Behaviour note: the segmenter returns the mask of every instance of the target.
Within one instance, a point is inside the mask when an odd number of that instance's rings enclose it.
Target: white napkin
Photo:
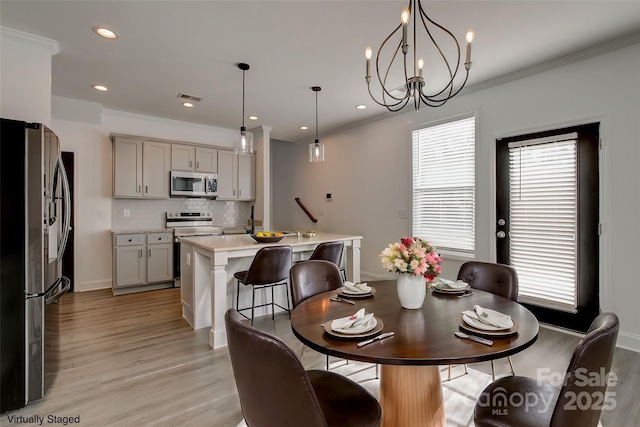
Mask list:
[[[362,308],[352,316],[336,319],[331,322],[331,329],[338,332],[349,333],[357,333],[358,331],[365,330],[370,327],[373,317],[373,313],[364,314],[366,309]]]
[[[343,290],[348,293],[357,294],[363,294],[371,292],[371,287],[368,286],[367,283],[354,283],[349,281],[345,281],[343,285]]]
[[[453,281],[441,278],[439,278],[440,283],[435,285],[436,286],[441,289],[450,289],[459,290],[466,289],[469,285],[465,282],[461,280]]]
[[[506,329],[513,327],[513,322],[512,318],[508,315],[492,310],[483,308],[476,304],[472,313],[476,315],[472,317],[479,319],[483,323],[497,328]],[[465,314],[469,314],[468,312],[464,312]]]

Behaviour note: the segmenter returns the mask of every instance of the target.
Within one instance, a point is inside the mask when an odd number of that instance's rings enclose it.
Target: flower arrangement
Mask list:
[[[408,237],[402,239],[398,242],[391,244],[379,254],[383,266],[387,271],[401,273],[407,273],[418,276],[424,276],[427,281],[433,281],[440,274],[441,270],[442,257],[437,253],[436,248],[432,246],[426,241],[419,238]]]

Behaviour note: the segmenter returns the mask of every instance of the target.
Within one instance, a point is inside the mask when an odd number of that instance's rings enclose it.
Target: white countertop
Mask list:
[[[258,243],[248,234],[241,235],[202,236],[180,238],[182,242],[190,243],[201,248],[215,252],[222,252],[235,251],[260,248],[269,246],[288,245],[293,247],[339,240],[361,240],[363,236],[340,234],[334,233],[318,232],[315,237],[307,238],[303,237],[299,238],[295,236],[285,237],[280,241],[275,243]]]
[[[159,233],[173,233],[173,229],[163,228],[150,228],[146,229],[112,229],[111,231],[112,235],[125,234],[138,234]]]

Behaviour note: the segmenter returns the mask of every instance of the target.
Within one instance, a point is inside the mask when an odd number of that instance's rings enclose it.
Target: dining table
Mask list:
[[[346,359],[380,364],[379,400],[382,408],[382,427],[445,426],[446,418],[439,366],[486,361],[506,357],[524,350],[536,342],[540,325],[534,315],[521,304],[485,291],[474,289],[461,298],[456,294],[427,293],[420,309],[404,309],[398,299],[395,279],[367,283],[376,291],[369,297],[349,298],[354,304],[335,301],[336,297],[346,297],[343,292],[332,291],[318,294],[300,303],[291,313],[291,325],[294,335],[305,345],[321,353]],[[373,331],[376,335],[394,331],[393,336],[360,347],[356,344],[370,337],[365,334],[347,337],[342,334],[332,333],[328,322],[355,314],[364,307],[366,313],[373,313],[378,325]],[[511,316],[514,326],[508,331],[475,333],[473,328],[463,322],[461,312],[474,309],[475,305]],[[494,344],[487,345],[455,336],[455,331],[490,339]]]

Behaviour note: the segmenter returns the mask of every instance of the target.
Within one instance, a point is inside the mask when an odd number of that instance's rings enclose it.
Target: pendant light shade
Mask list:
[[[251,132],[247,132],[244,121],[245,115],[245,71],[250,69],[249,65],[245,63],[240,63],[236,65],[242,71],[243,75],[242,86],[242,123],[240,130],[237,134],[234,142],[235,150],[236,154],[243,153],[253,153],[253,135]]]
[[[315,142],[310,144],[309,145],[309,162],[324,162],[324,144],[320,143],[318,137],[318,92],[321,91],[321,87],[317,86],[310,88],[315,92],[316,98],[316,129]]]

